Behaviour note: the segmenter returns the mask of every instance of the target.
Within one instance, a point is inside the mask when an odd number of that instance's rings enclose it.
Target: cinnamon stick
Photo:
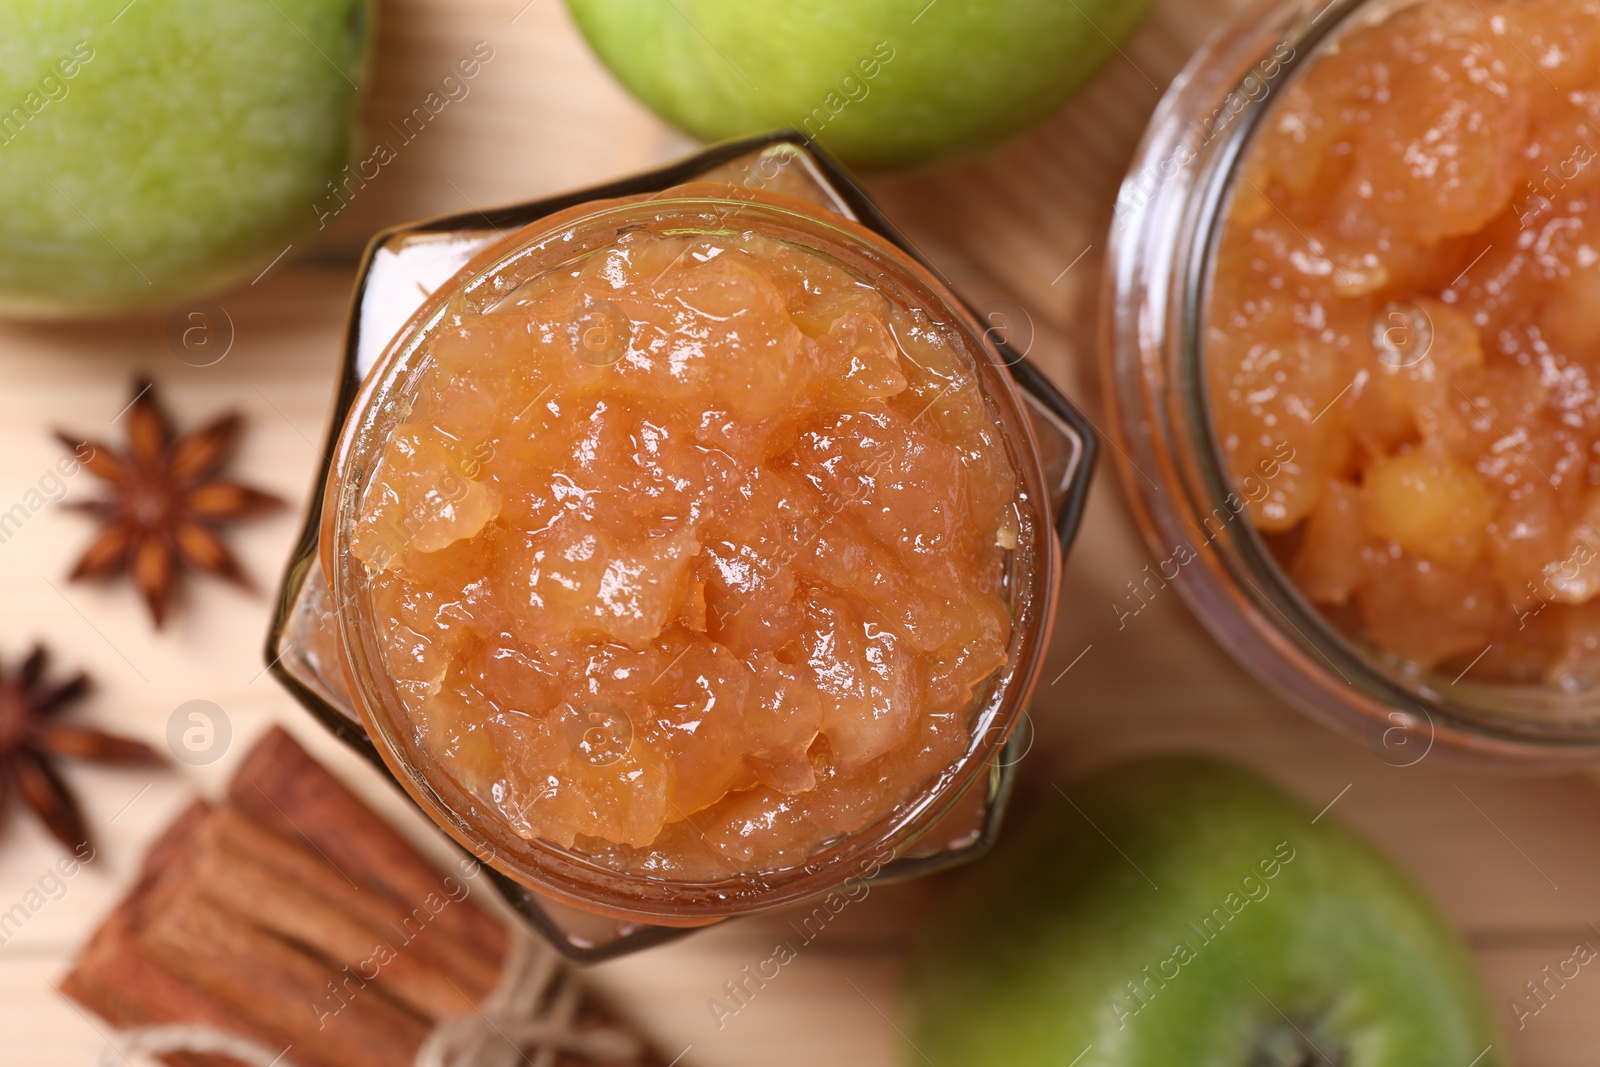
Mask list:
[[[119,1028],[154,1024],[188,1022],[227,1028],[231,1017],[228,1007],[156,964],[138,948],[135,925],[149,895],[176,872],[175,861],[210,812],[209,804],[197,800],[169,828],[148,853],[134,887],[95,933],[81,953],[75,967],[59,984],[58,990]],[[232,1061],[205,1055],[170,1056],[169,1061],[180,1067],[233,1067]]]
[[[499,981],[503,952],[487,956],[448,936],[451,932],[441,920],[445,911],[462,905],[477,911],[477,902],[467,903],[466,884],[458,881],[423,898],[416,906],[408,908],[387,896],[361,888],[300,841],[283,839],[231,805],[216,810],[206,829],[206,839],[233,856],[268,867],[279,879],[297,884],[366,928],[373,937],[404,945],[408,954],[417,956],[445,974],[474,1002],[483,1000]]]
[[[194,804],[153,846],[131,891],[91,939],[60,989],[118,1027],[187,1022],[246,1037],[267,1048],[285,1048],[285,1062],[302,1067],[405,1067],[439,1020],[471,1015],[498,985],[508,934],[466,891],[466,882],[443,875],[280,730],[273,730],[247,757],[221,805]],[[175,1067],[237,1067],[224,1056],[182,1054],[165,1057]],[[586,997],[579,1026],[610,1025],[614,1016]],[[583,1067],[577,1059],[558,1056],[557,1067]],[[652,1055],[641,1063],[661,1067]]]
[[[411,1062],[431,1026],[370,987],[357,976],[338,970],[210,902],[188,885],[141,933],[153,960],[231,1007],[234,1019],[270,1047],[291,1049],[296,1063],[344,1067],[390,1067]]]
[[[229,787],[227,800],[262,825],[288,840],[304,840],[354,883],[389,897],[410,912],[432,895],[447,891],[445,879],[416,849],[312,758],[281,728],[273,727],[246,758]],[[478,908],[445,908],[436,918],[442,932],[480,958],[503,959],[506,933],[499,922]]]
[[[325,867],[319,872],[313,854],[297,865],[332,877],[293,879],[263,860],[265,853],[303,851],[252,826],[246,817],[224,808],[199,833],[195,878],[197,889],[213,903],[247,918],[263,929],[314,952],[371,983],[417,1015],[431,1022],[471,1013],[492,986],[489,982],[476,984],[471,995],[461,986],[462,975],[448,972],[414,950],[397,927],[386,932],[381,925],[397,905],[354,888]]]

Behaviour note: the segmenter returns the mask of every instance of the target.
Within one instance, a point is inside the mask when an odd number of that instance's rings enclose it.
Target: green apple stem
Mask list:
[[[1341,1045],[1325,1039],[1313,1040],[1309,1035],[1315,1031],[1315,1024],[1306,1021],[1292,1022],[1286,1020],[1263,1031],[1255,1046],[1248,1067],[1344,1067],[1348,1059],[1347,1050]]]

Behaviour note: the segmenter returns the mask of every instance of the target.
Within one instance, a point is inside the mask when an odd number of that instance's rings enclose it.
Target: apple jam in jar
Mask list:
[[[505,236],[478,255],[420,309],[364,380],[345,424],[327,491],[321,540],[346,667],[368,735],[417,802],[495,867],[557,899],[613,917],[683,926],[797,899],[880,868],[988,774],[1040,666],[1060,558],[1037,445],[1005,366],[938,281],[879,235],[840,216],[782,195],[701,182],[646,195],[581,203]]]
[[[1600,5],[1576,0],[1258,0],[1206,43],[1162,101],[1120,193],[1104,288],[1107,402],[1133,507],[1156,558],[1194,558],[1173,582],[1213,635],[1264,680],[1303,706],[1360,734],[1385,762],[1410,766],[1437,749],[1480,761],[1567,766],[1600,752],[1600,163]]]
[[[1472,662],[1475,676],[1573,687],[1600,682],[1600,163],[1600,7],[1586,0],[1423,0],[1347,37],[1285,91],[1248,152],[1216,255],[1204,344],[1211,417],[1230,472],[1240,478],[1285,449],[1293,456],[1247,511],[1305,594],[1365,641],[1407,663],[1455,676]]]

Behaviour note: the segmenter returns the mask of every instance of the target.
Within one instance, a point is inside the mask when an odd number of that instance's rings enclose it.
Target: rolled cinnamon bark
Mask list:
[[[389,897],[410,912],[431,895],[447,892],[446,878],[426,858],[302,749],[284,730],[274,728],[255,746],[233,778],[226,795],[229,803],[284,839],[306,841],[355,884]],[[501,960],[506,950],[506,932],[499,921],[479,908],[446,909],[438,916],[438,927],[477,958]]]
[[[60,989],[119,1029],[190,1022],[252,1040],[299,1067],[406,1067],[439,1021],[472,1016],[499,984],[509,938],[501,922],[468,894],[470,882],[440,872],[281,731],[274,728],[247,756],[221,804],[194,803],[153,846],[131,891],[90,939]],[[225,1056],[184,1053],[164,1057],[176,1067],[238,1067]],[[613,1015],[586,997],[576,1026],[615,1026]],[[556,1067],[626,1067],[561,1056]],[[660,1067],[662,1060],[649,1054],[638,1065]]]
[[[245,916],[274,934],[324,956],[374,984],[422,1018],[433,1021],[472,1013],[498,980],[500,961],[476,956],[438,936],[438,917],[421,904],[414,914],[388,898],[357,887],[311,852],[272,834],[231,808],[218,810],[197,835],[196,884],[212,901]],[[440,910],[460,905],[464,901],[438,895]]]

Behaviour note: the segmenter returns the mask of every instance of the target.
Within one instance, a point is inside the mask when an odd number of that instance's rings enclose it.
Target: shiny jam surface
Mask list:
[[[1302,590],[1343,626],[1399,660],[1452,675],[1471,666],[1472,679],[1539,682],[1570,688],[1600,683],[1600,159],[1600,5],[1590,0],[1426,0],[1348,36],[1273,99],[1244,165],[1218,250],[1205,334],[1206,379],[1212,422],[1239,496]]]
[[[616,869],[704,881],[792,865],[892,812],[961,758],[972,738],[971,713],[1008,658],[1011,621],[1003,573],[1017,539],[1016,478],[966,352],[939,326],[818,253],[752,232],[665,236],[634,229],[608,249],[522,286],[486,314],[454,309],[431,337],[428,368],[404,423],[393,433],[364,497],[352,549],[366,564],[385,655],[421,749],[522,836],[569,848]]]

